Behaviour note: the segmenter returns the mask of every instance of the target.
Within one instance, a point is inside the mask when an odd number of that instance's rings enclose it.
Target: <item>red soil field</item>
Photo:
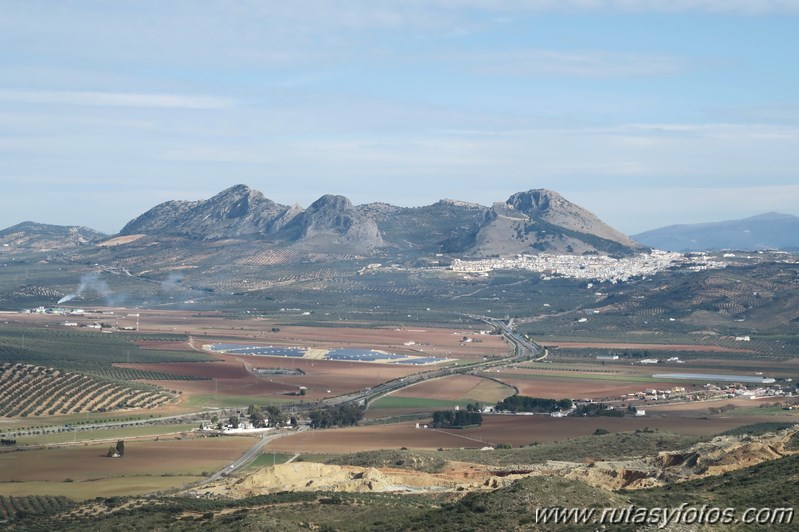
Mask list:
[[[190,351],[194,350],[188,343],[179,341],[156,341],[141,340],[134,342],[139,348],[149,350],[176,351]]]
[[[442,400],[457,400],[470,397],[470,393],[477,394],[476,390],[480,385],[485,386],[487,382],[492,382],[481,377],[469,375],[457,375],[433,380],[425,381],[421,383],[401,390],[391,395],[397,397],[421,397]]]
[[[191,381],[152,381],[168,389],[179,390],[187,394],[251,395],[255,397],[288,397],[284,393],[297,391],[301,385],[307,388],[306,399],[314,399],[338,395],[374,386],[388,380],[399,378],[420,371],[419,367],[400,365],[393,365],[254,356],[215,355],[220,359],[215,362],[198,362],[147,364],[120,364],[118,366],[190,376],[206,377],[217,380]],[[256,376],[247,369],[270,368],[301,368],[306,375],[290,375]]]
[[[556,347],[582,349],[630,349],[660,351],[683,351],[706,352],[721,352],[752,353],[753,351],[745,349],[729,348],[718,346],[683,344],[658,344],[636,343],[599,343],[567,342],[548,341],[544,344],[548,347]]]
[[[485,371],[485,375],[492,376],[503,382],[518,388],[520,394],[535,397],[580,399],[584,398],[597,399],[617,399],[622,395],[631,393],[642,392],[647,389],[667,390],[677,386],[691,389],[691,385],[683,381],[663,381],[631,382],[625,379],[626,374],[612,375],[596,373],[596,379],[590,378],[591,373],[584,371],[578,373],[563,371],[546,371],[527,369],[508,369],[495,373]],[[654,371],[647,370],[636,374],[629,374],[630,380],[634,380],[638,376],[650,376]]]
[[[711,401],[700,401],[694,402],[663,405],[653,405],[639,406],[654,414],[665,413],[676,415],[683,413],[687,415],[698,415],[707,413],[708,409],[725,407],[731,404],[737,408],[757,408],[763,405],[782,402],[791,399],[780,397],[764,397],[756,399],[722,399]],[[782,420],[786,417],[793,417],[799,423],[799,413],[790,413],[786,412]],[[731,410],[727,415],[735,415],[735,410]]]
[[[120,307],[92,308],[101,311],[114,313],[107,315],[89,312],[85,317],[70,317],[70,321],[89,323],[96,321],[118,322],[120,326],[135,326],[138,320],[139,333],[158,335],[163,333],[192,335],[197,346],[220,339],[233,339],[247,343],[254,342],[278,346],[299,346],[319,348],[355,347],[380,349],[405,354],[431,356],[448,356],[456,358],[472,359],[507,354],[509,349],[500,336],[491,334],[481,335],[478,331],[487,327],[476,323],[470,328],[444,329],[431,327],[393,328],[289,326],[281,324],[279,319],[230,319],[217,312],[172,311],[162,310],[128,309]],[[64,320],[61,316],[8,314],[7,320],[22,324],[56,324]],[[141,344],[144,348],[174,350],[188,348],[177,342],[150,341]],[[464,336],[473,340],[467,343],[461,343]],[[126,316],[137,313],[139,318]],[[272,328],[278,328],[280,332],[272,332]],[[414,345],[403,345],[414,341]]]
[[[253,438],[235,437],[161,441],[141,441],[125,440],[125,456],[117,459],[107,458],[106,453],[110,444],[10,453],[0,453],[0,481],[53,481],[62,482],[66,477],[78,481],[94,478],[143,475],[148,474],[159,475],[165,472],[198,474],[205,470],[221,468],[238,458],[257,441]]]
[[[635,384],[606,381],[593,381],[586,379],[569,381],[567,376],[562,379],[548,379],[544,380],[516,379],[500,376],[500,380],[519,389],[519,394],[534,397],[554,398],[558,399],[567,398],[578,399],[589,398],[594,400],[612,398],[618,398],[622,395],[632,393],[641,392],[647,389],[655,388],[663,390],[678,386],[686,387],[685,383],[680,384],[669,382],[645,383]]]
[[[772,416],[757,416],[735,417],[712,416],[707,419],[660,416],[613,418],[552,418],[548,416],[494,416],[486,415],[481,427],[462,430],[445,430],[415,429],[415,423],[308,431],[282,438],[270,443],[266,448],[271,452],[341,453],[383,449],[398,449],[402,447],[422,449],[474,447],[500,443],[508,443],[516,446],[539,442],[557,441],[592,434],[598,427],[614,432],[630,431],[647,428],[673,432],[689,435],[711,435],[746,424],[779,419]]]

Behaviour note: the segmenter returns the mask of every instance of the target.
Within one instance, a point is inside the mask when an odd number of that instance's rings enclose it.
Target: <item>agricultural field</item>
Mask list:
[[[66,497],[78,501],[103,496],[141,494],[170,489],[203,479],[209,473],[222,469],[236,459],[257,440],[246,437],[225,437],[198,439],[190,438],[177,439],[173,437],[147,441],[126,440],[124,457],[120,458],[107,458],[107,449],[113,443],[88,444],[59,448],[13,452],[0,452],[0,495],[15,496],[43,494]]]
[[[204,351],[203,346],[219,340],[245,340],[277,346],[301,346],[311,348],[336,348],[351,347],[383,350],[417,356],[442,356],[465,362],[504,355],[509,350],[499,336],[481,333],[473,325],[459,329],[415,328],[383,328],[286,326],[272,321],[210,313],[135,310],[135,320],[128,309],[116,308],[96,311],[74,319],[79,323],[113,318],[138,324],[139,330],[100,334],[94,331],[64,329],[55,316],[35,314],[5,314],[8,323],[0,326],[0,356],[9,361],[48,363],[53,370],[80,372],[82,380],[101,381],[180,398],[177,407],[160,400],[161,411],[171,413],[214,406],[245,406],[255,400],[269,405],[287,402],[305,386],[308,400],[331,397],[369,388],[385,381],[400,378],[421,371],[417,366],[384,364],[375,369],[364,363],[315,360],[294,361],[302,371],[302,375],[261,377],[254,374],[257,369],[283,366],[292,362],[274,357],[220,355]],[[138,404],[131,404],[123,398],[114,403],[96,408],[135,408]],[[48,415],[53,408],[34,408],[30,415]],[[83,411],[62,407],[51,414],[66,414]]]
[[[513,387],[491,379],[468,375],[457,375],[422,382],[385,396],[371,403],[367,418],[375,418],[429,412],[434,410],[451,409],[457,406],[463,408],[470,403],[479,403],[487,405],[492,405],[515,392]]]
[[[114,443],[120,439],[132,438],[143,439],[153,439],[167,436],[175,437],[198,428],[198,424],[176,423],[178,424],[152,424],[133,426],[118,427],[111,430],[102,428],[86,429],[77,428],[67,431],[46,432],[39,430],[21,433],[9,432],[7,437],[15,439],[18,446],[23,447],[53,446],[61,444],[76,444],[104,442]]]
[[[88,375],[29,365],[7,363],[0,366],[0,415],[8,417],[21,417],[63,414],[74,414],[84,412],[101,412],[124,409],[153,409],[175,400],[174,396],[160,391],[152,387],[141,386],[95,378]]]
[[[42,424],[56,427],[69,421],[96,419],[103,407],[109,419],[150,415],[213,415],[212,409],[246,410],[247,405],[311,405],[319,401],[364,391],[433,369],[481,363],[492,364],[512,350],[499,335],[487,333],[487,324],[462,321],[445,328],[406,322],[394,325],[351,320],[342,324],[316,325],[320,313],[304,317],[292,311],[263,314],[136,310],[139,331],[116,331],[110,334],[63,328],[49,316],[7,315],[9,323],[0,324],[0,351],[10,359],[5,367],[18,370],[9,381],[31,383],[32,399],[14,394],[19,413],[2,421],[3,432]],[[462,429],[424,429],[432,412],[476,402],[489,406],[514,393],[539,397],[605,400],[648,388],[691,387],[701,384],[654,379],[651,374],[665,370],[632,364],[640,351],[680,357],[687,362],[679,370],[718,369],[719,361],[727,361],[727,371],[747,372],[757,356],[775,376],[786,377],[799,373],[799,362],[789,357],[769,358],[764,349],[772,344],[752,340],[746,347],[717,337],[676,333],[672,336],[655,334],[545,337],[549,355],[539,362],[521,362],[422,381],[373,400],[360,427],[300,431],[269,442],[248,469],[285,462],[300,453],[302,461],[325,461],[340,453],[401,449],[462,453],[488,446],[542,446],[577,438],[590,438],[597,432],[675,434],[658,440],[665,443],[702,438],[759,421],[799,421],[796,411],[784,411],[780,405],[736,400],[649,406],[645,417],[599,418],[485,415],[481,426]],[[198,439],[186,437],[195,426],[177,418],[169,423],[17,436],[15,444],[31,450],[0,453],[0,495],[63,495],[76,499],[168,491],[197,482],[239,458],[258,439],[241,437]],[[321,359],[212,353],[205,346],[215,343],[307,348],[311,352],[340,348],[371,349],[408,355],[446,357],[454,362],[429,367]],[[111,402],[111,391],[83,408],[53,412],[39,397],[56,397],[59,384],[34,384],[44,377],[66,378],[76,374],[88,396],[95,382],[136,390],[147,390],[177,399],[148,410],[133,407],[130,400]],[[127,453],[121,460],[104,457],[117,438],[127,441]],[[594,356],[605,351],[631,355],[617,362],[601,363]],[[478,295],[501,294],[505,283],[516,282],[511,274]],[[301,423],[308,419],[301,407],[293,409]],[[407,419],[414,421],[384,424],[384,418]],[[113,315],[127,316],[131,312],[116,306]],[[82,318],[93,322],[99,314]]]
[[[696,415],[689,417],[661,415],[616,418],[600,417],[580,418],[576,417],[554,418],[543,415],[528,416],[520,415],[484,415],[481,427],[462,429],[432,429],[416,428],[416,422],[376,425],[320,431],[308,431],[288,436],[270,443],[264,450],[271,452],[341,453],[385,449],[446,449],[477,448],[507,444],[517,447],[539,443],[554,442],[591,435],[599,429],[614,433],[627,432],[646,429],[674,433],[686,436],[709,436],[744,425],[758,422],[782,420],[799,423],[799,412],[784,412],[777,416],[768,414],[737,417],[728,413]]]

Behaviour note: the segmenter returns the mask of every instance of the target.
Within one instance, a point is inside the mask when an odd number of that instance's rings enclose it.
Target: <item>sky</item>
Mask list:
[[[735,219],[773,211],[799,215],[799,0],[169,0],[0,0],[0,229],[24,221],[87,226],[110,234],[162,201],[205,199],[234,184],[245,183],[278,203],[307,205],[326,193],[345,195],[356,204],[381,201],[403,206],[428,205],[444,197],[489,205],[520,191],[549,187],[628,235],[671,224]]]

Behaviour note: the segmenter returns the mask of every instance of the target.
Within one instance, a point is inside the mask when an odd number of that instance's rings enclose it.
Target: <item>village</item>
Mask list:
[[[559,255],[545,254],[531,255],[523,254],[512,257],[501,257],[477,260],[468,260],[454,259],[450,267],[452,271],[468,274],[486,274],[495,270],[518,269],[542,273],[542,280],[548,280],[555,276],[615,283],[627,281],[632,278],[651,275],[664,270],[681,267],[696,271],[726,267],[726,262],[715,260],[703,253],[686,254],[656,250],[649,253],[643,253],[630,257],[618,258],[602,255]]]

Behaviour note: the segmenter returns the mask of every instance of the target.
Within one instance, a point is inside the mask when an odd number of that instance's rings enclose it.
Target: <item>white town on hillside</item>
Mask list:
[[[540,272],[546,276],[557,276],[578,279],[586,279],[601,282],[608,281],[612,283],[623,282],[635,277],[651,275],[672,268],[684,267],[695,271],[722,268],[728,263],[713,259],[704,254],[687,254],[656,250],[647,253],[643,253],[630,257],[618,258],[602,255],[558,255],[548,254],[528,255],[524,254],[511,257],[503,257],[475,260],[454,259],[450,267],[454,272],[471,273],[486,273],[497,270],[519,269]]]

